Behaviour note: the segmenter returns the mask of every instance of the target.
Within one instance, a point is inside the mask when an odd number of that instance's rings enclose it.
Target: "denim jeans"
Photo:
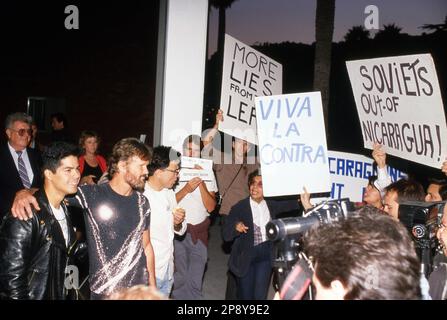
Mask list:
[[[173,275],[171,274],[169,264],[163,277],[160,278],[156,277],[156,284],[159,291],[167,297],[169,297],[172,289],[173,281]]]

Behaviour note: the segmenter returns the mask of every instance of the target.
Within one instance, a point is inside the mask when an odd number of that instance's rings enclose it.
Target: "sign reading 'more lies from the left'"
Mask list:
[[[291,195],[303,193],[303,186],[307,189],[309,193],[331,192],[331,183],[328,160],[326,138],[320,92],[305,93],[263,97],[255,98],[256,104],[260,160],[263,179],[263,187],[264,195],[271,196]]]
[[[256,125],[256,118],[255,97],[262,96],[278,95],[282,93],[282,65],[270,58],[247,45],[226,34],[225,38],[220,107],[223,111],[224,121],[219,124],[219,130],[232,136],[257,144]]]
[[[430,54],[420,54],[353,61],[346,62],[349,75],[357,108],[365,147],[371,149],[375,141],[387,147],[387,153],[436,168],[440,168],[447,155],[447,128],[444,108],[434,62]]]

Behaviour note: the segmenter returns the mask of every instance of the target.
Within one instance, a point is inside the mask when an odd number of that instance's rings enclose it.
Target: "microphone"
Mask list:
[[[354,207],[352,201],[351,203],[347,197],[339,200],[333,200],[325,201],[318,205],[307,213],[305,217],[294,217],[272,220],[266,226],[266,230],[267,238],[271,241],[275,241],[284,240],[288,235],[303,234],[313,226],[328,223],[345,219],[348,217],[350,211],[353,211]]]

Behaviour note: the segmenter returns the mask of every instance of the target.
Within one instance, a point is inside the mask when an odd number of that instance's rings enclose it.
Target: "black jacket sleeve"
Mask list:
[[[33,219],[22,221],[13,217],[9,214],[5,219],[0,227],[0,295],[5,298],[16,299],[29,299],[28,280],[28,271],[27,269],[31,259],[32,232],[33,226]]]
[[[241,212],[239,203],[231,208],[229,215],[227,216],[223,225],[222,231],[223,235],[223,239],[228,242],[231,241],[240,235],[240,234],[236,229],[235,227],[237,223],[241,221],[240,212]]]

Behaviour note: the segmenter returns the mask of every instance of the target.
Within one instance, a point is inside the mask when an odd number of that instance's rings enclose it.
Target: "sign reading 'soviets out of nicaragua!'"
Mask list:
[[[256,104],[260,160],[263,179],[263,190],[265,196],[273,196],[302,194],[304,185],[309,193],[330,192],[331,187],[324,122],[320,92],[303,93],[255,98]]]
[[[255,97],[262,96],[268,96],[282,93],[282,65],[261,53],[230,36],[226,34],[225,39],[224,57],[222,78],[221,97],[220,106],[224,113],[224,121],[219,124],[219,129],[223,132],[242,139],[257,145],[256,122],[256,111],[254,101]]]
[[[434,63],[430,54],[421,54],[352,61],[346,62],[360,121],[365,147],[371,149],[376,141],[387,147],[387,153],[436,168],[440,168],[447,155],[447,131],[445,115],[437,76]]]

